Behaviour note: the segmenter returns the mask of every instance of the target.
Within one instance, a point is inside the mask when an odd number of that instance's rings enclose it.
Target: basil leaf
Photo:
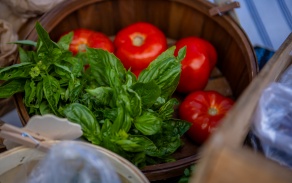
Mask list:
[[[112,134],[110,133],[111,131],[112,123],[109,121],[111,120],[105,119],[103,124],[101,128],[101,134],[103,139],[106,138],[110,138]]]
[[[30,62],[31,62],[31,60],[28,54],[20,47],[18,47],[20,61],[21,63]]]
[[[94,144],[99,145],[101,140],[100,127],[93,114],[87,107],[81,104],[77,103],[72,103],[65,108],[63,112],[66,117],[69,120],[80,125],[82,129],[84,137]]]
[[[135,74],[134,75],[131,71],[127,71],[126,76],[126,84],[125,85],[129,88],[137,82],[137,78]]]
[[[61,37],[60,40],[56,43],[60,46],[59,47],[65,50],[69,50],[69,46],[72,41],[73,37],[73,33],[72,31],[67,34]]]
[[[174,111],[174,107],[179,104],[178,100],[174,98],[171,99],[166,102],[166,103],[161,106],[158,112],[160,116],[161,116],[163,120],[168,119],[173,117]]]
[[[105,108],[101,110],[103,111],[102,112],[103,118],[108,119],[111,121],[114,121],[115,120],[118,113],[117,112],[117,108]]]
[[[25,51],[27,55],[27,57],[30,59],[28,60],[27,61],[28,62],[34,63],[38,63],[39,61],[39,59],[35,51]],[[25,61],[23,61],[21,59],[21,57],[20,60],[21,64],[22,63],[26,62],[26,59]]]
[[[157,99],[161,94],[161,90],[157,84],[156,84],[153,80],[146,83],[144,83],[138,82],[133,85],[132,88],[141,98],[142,104],[145,109],[149,108],[154,104]]]
[[[39,110],[41,115],[49,114],[53,114],[53,112],[50,106],[47,101],[43,101],[40,105]]]
[[[48,53],[49,55],[49,57],[46,56],[45,58],[43,56],[43,59],[46,59],[48,62],[46,63],[54,63],[58,62],[56,63],[61,62],[59,61],[63,59],[63,53],[61,49],[57,48],[52,48],[50,52]]]
[[[2,68],[0,68],[0,80],[8,80],[16,78],[27,78],[31,77],[29,76],[30,74],[29,73],[34,65],[35,64],[27,63],[22,63],[18,64],[15,64],[8,67]]]
[[[10,42],[14,44],[18,44],[32,46],[36,47],[37,45],[37,43],[33,41],[29,40],[18,40],[14,42]]]
[[[109,79],[111,76],[110,72],[112,72],[111,70],[117,74],[117,78],[114,78],[122,81],[126,81],[125,80],[126,71],[123,65],[117,57],[113,54],[101,49],[87,48],[86,52],[88,56],[88,60],[90,65],[91,71],[91,73],[95,79],[99,86],[110,86]]]
[[[78,58],[70,56],[68,57],[61,58],[65,61],[63,62],[61,62],[61,64],[68,67],[73,75],[76,77],[79,76],[81,76],[81,73],[83,69],[83,64],[81,60],[77,57]]]
[[[39,22],[36,22],[35,28],[37,32],[39,40],[38,41],[37,48],[38,46],[38,52],[42,51],[47,52],[45,51],[49,52],[54,48],[58,48],[58,46],[55,42],[54,43],[51,39],[49,35],[45,29],[41,26]]]
[[[5,82],[1,85],[0,86],[0,98],[8,98],[15,94],[15,93],[22,92],[24,91],[24,87],[25,83],[26,80],[22,79],[12,79],[14,80],[10,80]]]
[[[185,58],[186,54],[186,46],[185,46],[179,50],[177,58],[178,62],[180,62]]]
[[[138,144],[136,145],[142,146],[143,149],[146,154],[146,155],[154,157],[163,157],[173,153],[173,148],[168,147],[170,148],[162,147],[164,146],[159,147],[150,139],[145,136],[139,135],[130,135],[128,139],[133,143]],[[168,142],[165,142],[166,145],[168,145]],[[162,140],[164,139],[163,137]]]
[[[69,94],[69,99],[71,103],[77,102],[78,98],[81,94],[83,90],[84,86],[83,85],[79,85],[75,87],[74,87],[70,93]]]
[[[191,124],[192,123],[183,120],[177,119],[171,119],[164,121],[163,126],[164,131],[172,136],[177,135],[181,136],[190,128]]]
[[[123,150],[130,152],[139,152],[144,151],[144,150],[143,146],[137,143],[133,140],[125,139],[121,139],[123,140],[118,140],[114,142],[119,145]]]
[[[104,138],[102,142],[101,141],[101,146],[111,151],[120,155],[121,156],[126,158],[128,155],[129,154],[125,152],[120,146],[113,142],[112,141],[110,138]]]
[[[136,118],[135,117],[134,123],[135,127],[143,134],[146,135],[151,135],[155,134],[161,130],[162,122],[162,121],[155,113],[147,111],[145,111],[142,115]]]
[[[74,80],[74,77],[69,68],[66,66],[61,65],[57,63],[54,63],[55,68],[55,72],[59,75],[63,77],[70,78]]]
[[[163,98],[168,99],[174,92],[175,91],[179,81],[181,70],[181,58],[183,58],[183,54],[179,56],[180,60],[176,58],[173,56],[175,48],[174,46],[167,50],[159,56],[152,62],[150,64],[147,68],[140,73],[138,80],[138,82],[146,83],[152,81],[150,80],[154,80],[159,87],[160,87],[162,92],[161,95]],[[182,50],[181,54],[185,53]]]
[[[132,117],[134,117],[139,116],[142,112],[142,104],[141,97],[133,90],[128,88],[127,90],[128,94],[128,98],[130,103],[129,102],[130,108],[130,113]]]
[[[28,107],[32,107],[35,106],[31,103],[35,100],[36,94],[36,85],[34,81],[32,80],[27,80],[24,87],[25,93],[24,100],[24,104]]]
[[[54,114],[58,114],[57,110],[57,106],[60,98],[60,85],[57,79],[50,75],[44,77],[43,81],[43,85],[44,95],[48,102],[51,108],[54,112]]]
[[[142,167],[146,166],[146,156],[145,152],[139,152],[135,153],[133,157],[130,158],[132,159],[130,159],[133,164],[137,167]]]
[[[123,131],[128,132],[131,126],[131,124],[133,120],[129,113],[126,109],[125,104],[123,102],[123,98],[118,98],[117,105],[117,116],[113,123],[112,130],[112,132],[113,134],[119,132],[121,130],[125,130]]]
[[[38,105],[38,107],[41,103],[43,99],[44,94],[43,87],[43,81],[39,81],[37,84],[36,89],[36,105]]]
[[[182,145],[180,137],[188,130],[191,124],[191,123],[181,120],[173,119],[169,119],[171,120],[164,121],[162,124],[162,128],[161,133],[156,134],[152,136],[151,137],[151,138],[155,145],[148,144],[148,148],[147,155],[157,157],[162,157],[167,156],[173,153]]]
[[[108,87],[97,87],[99,88],[91,89],[85,89],[86,93],[87,92],[94,97],[97,103],[101,105],[111,106],[113,105],[112,102],[113,102],[112,99],[113,92],[112,88]]]
[[[151,145],[150,143],[148,147],[144,147],[147,148],[146,154],[150,156],[157,157],[164,157],[173,154],[181,145],[181,140],[179,135],[175,136],[171,136],[164,134],[160,134],[162,135],[158,135],[152,138],[150,139],[152,139],[154,143]]]

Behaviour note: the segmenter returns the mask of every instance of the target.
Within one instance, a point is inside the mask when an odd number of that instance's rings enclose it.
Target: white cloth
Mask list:
[[[9,42],[13,42],[17,40],[19,38],[13,29],[13,28],[11,24],[4,20],[0,19],[0,67],[2,67],[7,66],[12,64],[14,59],[15,59],[15,54],[14,54],[17,50],[17,45],[13,44],[8,44]]]
[[[30,17],[34,17],[38,15],[42,14],[48,11],[61,2],[65,0],[1,0],[5,3],[10,7],[11,7],[11,10],[16,14],[26,18]]]

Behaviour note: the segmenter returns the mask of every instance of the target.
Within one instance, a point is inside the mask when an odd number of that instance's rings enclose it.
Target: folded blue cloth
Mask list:
[[[254,46],[254,48],[256,55],[258,63],[259,69],[260,71],[264,66],[267,62],[268,62],[275,52],[266,48],[259,46]]]

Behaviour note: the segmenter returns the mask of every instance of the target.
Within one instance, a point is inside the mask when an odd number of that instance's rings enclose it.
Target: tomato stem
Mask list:
[[[136,35],[132,40],[133,45],[136,46],[141,46],[144,42],[144,37],[143,37],[140,35]]]
[[[78,47],[78,51],[80,52],[84,52],[86,50],[86,46],[88,45],[85,44],[80,44]]]
[[[212,116],[214,116],[218,114],[218,110],[216,108],[212,107],[208,109],[208,114]]]

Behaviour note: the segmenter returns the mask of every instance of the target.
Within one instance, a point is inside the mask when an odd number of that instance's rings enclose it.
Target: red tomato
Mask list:
[[[167,41],[165,36],[162,31],[161,31],[155,26],[149,23],[143,22],[137,22],[126,27],[118,32],[115,38],[114,43],[116,50],[115,54],[121,61],[126,69],[131,68],[132,71],[141,70],[145,69],[150,63],[152,61],[160,54],[167,49]]]
[[[217,127],[221,120],[234,104],[233,100],[218,93],[214,91],[197,91],[188,95],[183,101],[179,107],[179,115],[181,119],[191,122],[192,126],[190,128],[187,132],[187,134],[191,139],[201,145],[209,137],[213,130]]]
[[[211,43],[204,39],[197,37],[192,36],[190,37],[182,38],[176,42],[176,46],[180,48],[187,46],[187,52],[191,52],[198,51],[199,53],[203,53],[208,59],[210,63],[210,67],[212,70],[215,66],[217,61],[217,53],[215,48]]]
[[[137,70],[135,71],[132,72],[136,75],[137,79],[140,74],[142,70]]]
[[[183,93],[189,93],[193,91],[202,90],[204,89],[208,82],[209,77],[210,73],[210,63],[208,59],[204,54],[197,51],[193,51],[191,52],[187,50],[185,58],[182,61],[182,69],[180,79],[176,91]],[[175,54],[177,57],[177,52],[182,47],[178,46],[176,48]]]
[[[73,30],[74,35],[71,43],[69,47],[69,49],[74,55],[81,51],[85,51],[86,46],[93,48],[100,48],[106,50],[110,52],[114,52],[114,47],[113,43],[105,34],[91,30],[80,28],[81,29],[77,29]]]

